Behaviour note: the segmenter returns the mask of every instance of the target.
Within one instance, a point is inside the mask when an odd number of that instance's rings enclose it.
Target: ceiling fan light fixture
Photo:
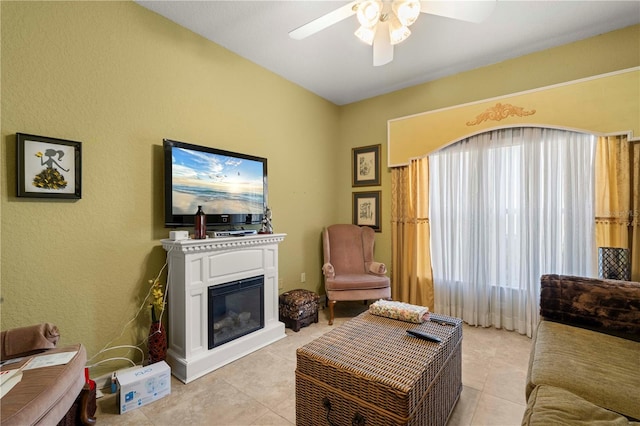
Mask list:
[[[357,7],[357,11],[356,15],[359,22],[363,27],[370,28],[374,27],[378,22],[380,18],[382,10],[382,2],[373,0],[366,0],[359,3]]]
[[[400,43],[407,39],[411,34],[411,32],[407,26],[401,24],[399,20],[393,19],[389,25],[389,29],[390,41],[391,45],[395,45]]]
[[[368,45],[372,45],[373,43],[377,27],[375,26],[371,28],[360,26],[356,31],[354,34],[362,41]]]
[[[419,1],[414,0],[410,0],[404,1],[398,0],[393,2],[392,7],[394,13],[402,25],[407,27],[413,24],[417,19],[421,11],[421,5]]]

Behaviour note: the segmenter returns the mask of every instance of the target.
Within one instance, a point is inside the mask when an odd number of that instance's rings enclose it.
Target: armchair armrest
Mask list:
[[[376,262],[372,262],[369,266],[369,272],[376,275],[386,275],[387,271],[386,265],[384,263]]]
[[[335,276],[335,270],[332,264],[330,263],[325,263],[322,267],[322,271],[324,276],[327,278],[334,278]]]
[[[632,340],[640,341],[640,283],[636,282],[611,280],[557,275],[553,274],[541,276],[540,315],[546,319],[594,330],[604,333],[626,338]]]

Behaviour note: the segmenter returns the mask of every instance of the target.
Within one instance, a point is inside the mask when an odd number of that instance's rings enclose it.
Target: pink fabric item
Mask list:
[[[333,267],[334,266],[329,263],[325,263],[322,268],[323,275],[328,278],[332,278],[335,277],[335,271]]]
[[[369,271],[372,273],[377,274],[386,274],[387,270],[385,264],[378,262],[372,262],[369,267]]]
[[[48,323],[44,323],[36,325],[12,329],[1,332],[1,358],[4,359],[12,358],[42,350],[55,348],[60,336],[59,330],[54,324]]]

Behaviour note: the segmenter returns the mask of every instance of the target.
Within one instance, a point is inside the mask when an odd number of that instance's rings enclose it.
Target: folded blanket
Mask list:
[[[44,323],[36,325],[12,329],[1,332],[1,358],[6,359],[28,354],[37,351],[54,348],[58,342],[60,334],[57,326],[50,323]]]
[[[429,311],[428,307],[419,306],[401,302],[384,300],[381,299],[370,305],[369,310],[371,314],[413,323],[421,323],[429,318]]]

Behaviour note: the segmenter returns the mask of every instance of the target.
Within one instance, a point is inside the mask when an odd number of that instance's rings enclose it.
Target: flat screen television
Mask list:
[[[243,225],[261,224],[267,203],[267,159],[259,157],[171,140],[164,139],[165,227],[193,227],[198,206],[202,206],[207,219],[207,228],[228,227],[224,229],[237,229]]]

